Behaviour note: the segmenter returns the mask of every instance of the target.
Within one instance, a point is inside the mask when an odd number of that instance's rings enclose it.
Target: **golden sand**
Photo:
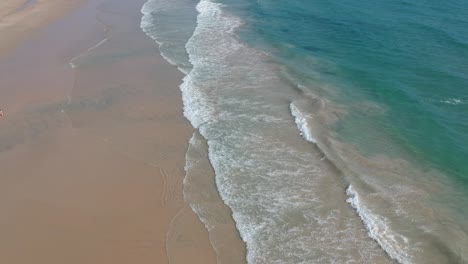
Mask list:
[[[0,4],[0,33],[2,37],[0,39],[0,55],[19,43],[24,40],[33,33],[35,29],[39,28],[56,19],[64,15],[85,0],[34,0],[34,2],[26,8],[22,9],[21,7],[29,1],[26,0],[2,0]]]
[[[104,59],[72,69],[68,63],[78,50],[85,51],[104,37],[94,38],[102,29],[91,23],[67,23],[67,17],[60,21],[62,31],[42,30],[32,37],[29,30],[61,16],[79,1],[61,0],[40,1],[23,14],[11,14],[4,21],[0,31],[3,37],[0,45],[5,53],[0,59],[0,105],[6,114],[0,122],[0,244],[0,263],[19,264],[70,264],[97,263],[101,264],[168,263],[167,238],[174,216],[184,214],[184,224],[171,239],[172,263],[216,263],[216,257],[209,241],[206,229],[184,202],[182,194],[186,145],[193,130],[182,115],[182,104],[178,86],[181,81],[181,74],[158,55],[157,47],[141,31],[142,38],[128,38],[124,35],[111,36],[109,41],[97,50],[95,55],[135,53],[131,56],[114,56],[121,59]],[[143,1],[113,0],[123,5],[123,10],[133,10],[131,15],[138,15]],[[80,33],[78,44],[71,36]],[[28,41],[38,45],[23,45],[26,37]],[[147,54],[138,54],[138,50],[149,50]],[[17,49],[4,49],[13,45]],[[94,13],[83,16],[95,17]],[[136,51],[127,51],[130,46]]]

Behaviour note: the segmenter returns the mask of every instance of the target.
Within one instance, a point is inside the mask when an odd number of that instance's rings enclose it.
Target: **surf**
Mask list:
[[[376,129],[369,123],[356,121],[367,120],[381,122],[381,117],[388,114],[388,107],[365,97],[359,92],[353,95],[343,91],[344,84],[335,80],[337,68],[324,57],[324,49],[310,48],[317,56],[295,54],[296,44],[270,38],[267,26],[256,12],[262,10],[264,16],[282,9],[271,4],[253,8],[247,3],[214,2],[203,0],[187,9],[191,21],[183,37],[164,33],[164,29],[171,28],[172,19],[161,10],[167,3],[159,4],[151,0],[145,7],[142,28],[158,43],[162,55],[186,74],[181,85],[185,116],[197,130],[189,144],[186,160],[186,199],[210,232],[211,241],[220,256],[223,243],[216,237],[214,216],[223,214],[192,195],[204,190],[193,183],[197,163],[212,168],[219,197],[231,211],[234,223],[247,248],[247,263],[301,263],[308,261],[339,263],[350,261],[365,263],[424,263],[435,259],[441,263],[462,263],[465,228],[452,212],[447,212],[442,205],[433,202],[433,197],[442,197],[448,193],[454,193],[455,188],[439,170],[421,166],[390,137],[388,131]],[[385,147],[386,155],[363,150],[362,143],[349,138],[347,132],[353,132],[356,138],[371,138],[372,145]],[[166,9],[174,11],[183,2],[172,2]],[[457,192],[458,204],[465,199],[461,192]],[[288,16],[274,17],[282,20]],[[442,223],[454,223],[449,227]]]

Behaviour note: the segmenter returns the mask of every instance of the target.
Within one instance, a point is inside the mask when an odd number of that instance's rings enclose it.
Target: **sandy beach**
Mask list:
[[[468,108],[468,34],[468,1],[354,1],[348,4],[341,1],[159,0],[0,0],[0,264],[240,264],[369,263],[373,264],[468,263]]]
[[[80,1],[38,1],[25,9],[15,13],[26,1],[3,1],[1,5],[0,46],[0,107],[6,115],[0,122],[0,231],[0,262],[13,264],[40,263],[170,263],[199,263],[216,263],[216,257],[209,241],[206,229],[185,203],[182,194],[182,184],[187,144],[193,130],[183,116],[179,85],[183,75],[159,56],[157,46],[139,28],[140,9],[144,1],[104,0]],[[183,227],[171,232],[169,257],[167,247],[168,231],[176,214]]]
[[[83,4],[84,0],[7,0],[0,2],[0,30],[2,33],[2,37],[0,40],[0,54],[29,38],[38,29],[62,17],[73,9]]]

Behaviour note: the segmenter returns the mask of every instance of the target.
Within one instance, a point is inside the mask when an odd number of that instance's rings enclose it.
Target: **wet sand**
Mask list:
[[[182,104],[178,86],[183,76],[159,56],[157,46],[139,30],[140,7],[145,1],[106,0],[94,0],[71,11],[66,17],[36,31],[10,49],[0,57],[0,107],[6,115],[0,122],[0,211],[0,263],[170,263],[204,263],[216,263],[216,258],[204,226],[183,201],[182,184],[187,143],[193,132],[189,124],[182,116]],[[183,227],[168,234],[175,215],[183,215]],[[166,242],[171,241],[169,255]]]

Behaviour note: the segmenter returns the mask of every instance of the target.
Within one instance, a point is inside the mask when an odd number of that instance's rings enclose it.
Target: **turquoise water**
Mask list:
[[[314,75],[320,74],[320,82],[332,82],[342,97],[339,103],[350,104],[360,100],[370,100],[383,106],[386,112],[369,126],[379,129],[403,148],[423,161],[443,171],[464,185],[468,183],[468,3],[464,1],[358,1],[274,1],[262,0],[247,4],[242,8],[249,24],[243,38],[257,46],[268,45],[276,55],[301,77],[315,81]],[[361,120],[346,120],[339,128],[350,138],[360,130],[352,124]],[[319,61],[312,64],[306,61],[309,56]],[[384,154],[387,146],[379,148]]]
[[[468,259],[468,188],[468,3],[460,1],[443,2],[429,1],[316,1],[224,0],[219,2],[208,0],[150,0],[143,8],[142,29],[159,44],[161,54],[186,74],[181,88],[184,104],[184,114],[198,132],[189,144],[186,167],[187,175],[193,175],[194,165],[203,161],[189,153],[206,153],[215,173],[217,189],[224,203],[231,209],[240,235],[247,245],[247,263],[466,263]],[[218,213],[207,204],[187,200],[204,223],[212,223]],[[217,250],[227,249],[215,241],[211,241]],[[190,185],[192,191],[203,193]],[[215,228],[207,224],[210,233]]]

